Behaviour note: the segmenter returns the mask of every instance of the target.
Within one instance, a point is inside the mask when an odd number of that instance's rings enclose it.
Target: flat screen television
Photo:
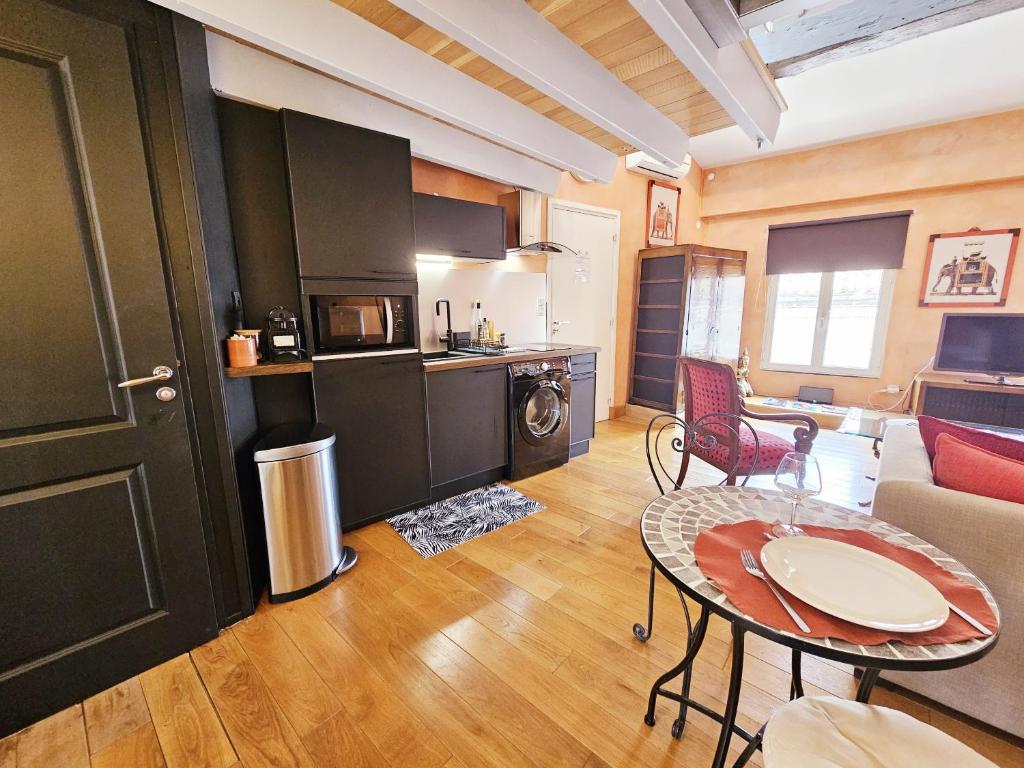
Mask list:
[[[1024,314],[969,314],[947,313],[943,317],[934,368],[940,370],[984,373],[996,376],[1024,376]]]

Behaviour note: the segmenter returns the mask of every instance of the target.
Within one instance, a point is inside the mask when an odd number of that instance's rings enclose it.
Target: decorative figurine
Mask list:
[[[747,378],[750,368],[750,359],[748,349],[745,347],[739,359],[736,376],[739,390],[741,397],[749,397],[755,394]]]

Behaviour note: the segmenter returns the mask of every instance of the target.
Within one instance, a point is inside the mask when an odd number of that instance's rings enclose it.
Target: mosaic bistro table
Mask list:
[[[715,486],[680,489],[657,498],[646,508],[641,521],[642,542],[651,560],[652,596],[655,571],[660,571],[679,591],[687,624],[686,647],[681,662],[661,676],[652,686],[645,723],[655,725],[655,705],[659,695],[679,703],[680,710],[671,730],[674,737],[681,738],[688,710],[692,708],[722,724],[712,768],[723,767],[733,733],[748,741],[736,765],[742,765],[759,747],[764,728],[752,735],[735,724],[742,679],[744,636],[749,631],[793,649],[791,698],[803,696],[800,664],[802,652],[864,668],[856,699],[866,703],[881,670],[925,671],[951,669],[977,661],[994,647],[999,634],[955,643],[911,646],[895,640],[879,645],[856,645],[834,638],[813,638],[765,625],[736,608],[716,585],[705,577],[695,561],[694,545],[699,533],[715,526],[748,520],[777,521],[788,503],[778,491],[736,487]],[[998,618],[998,606],[985,584],[960,562],[912,534],[863,513],[855,512],[812,498],[801,503],[800,518],[803,523],[867,531],[888,542],[923,553],[950,572],[980,589]],[[730,621],[733,644],[729,690],[722,714],[689,697],[691,666],[702,645],[712,613]],[[648,628],[636,624],[634,634],[645,643],[652,629],[653,601],[649,607]],[[683,596],[700,605],[700,615],[693,624]],[[666,690],[665,685],[682,674],[681,692]]]

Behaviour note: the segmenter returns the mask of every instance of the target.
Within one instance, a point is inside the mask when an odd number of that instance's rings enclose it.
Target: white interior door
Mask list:
[[[615,307],[618,268],[619,212],[550,199],[548,213],[548,240],[566,245],[576,253],[548,254],[548,338],[549,342],[595,346],[600,348],[597,358],[595,421],[608,419],[614,376]]]

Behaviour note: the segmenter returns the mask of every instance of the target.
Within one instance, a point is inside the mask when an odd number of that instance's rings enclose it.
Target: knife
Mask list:
[[[950,609],[974,628],[986,636],[990,636],[993,634],[991,630],[951,602],[947,600],[947,604]]]

